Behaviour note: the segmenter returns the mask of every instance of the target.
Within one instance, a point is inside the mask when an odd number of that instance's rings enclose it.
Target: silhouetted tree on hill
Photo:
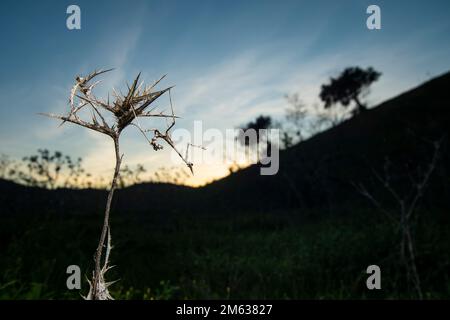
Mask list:
[[[241,126],[238,134],[236,139],[244,148],[243,152],[242,154],[246,156],[246,161],[252,163],[257,163],[260,154],[266,146],[265,145],[267,142],[267,151],[270,152],[270,140],[269,135],[259,130],[264,130],[268,129],[273,128],[273,122],[270,116],[259,115],[254,121],[249,122],[245,125]]]
[[[259,142],[259,130],[264,129],[268,129],[272,127],[272,118],[269,116],[259,115],[255,120],[248,123],[244,126],[241,129],[245,132],[248,130],[255,130],[257,142]],[[244,145],[248,145],[249,141],[243,137],[239,137],[239,141]]]
[[[322,85],[320,95],[321,100],[325,103],[325,108],[328,108],[340,102],[344,106],[348,106],[352,101],[356,103],[356,108],[355,112],[358,113],[366,110],[367,106],[361,102],[359,97],[362,92],[366,89],[374,82],[378,80],[381,75],[381,73],[370,67],[365,70],[358,67],[348,67],[336,78],[331,78],[329,84]]]

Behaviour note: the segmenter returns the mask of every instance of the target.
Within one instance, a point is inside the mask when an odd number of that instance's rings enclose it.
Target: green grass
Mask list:
[[[121,279],[112,288],[112,295],[118,299],[327,299],[416,298],[414,291],[407,283],[402,263],[398,259],[398,235],[376,212],[363,212],[331,217],[301,219],[299,212],[280,213],[269,215],[246,213],[231,217],[213,215],[194,218],[174,217],[163,220],[149,217],[123,216],[112,220],[113,251],[111,261],[116,267],[109,272],[109,280]],[[19,218],[6,217],[0,218],[0,299],[80,299],[80,294],[86,294],[88,284],[83,278],[81,291],[69,291],[66,287],[66,266],[73,264],[80,265],[83,275],[90,276],[93,264],[93,256],[100,230],[101,216],[61,216],[49,215],[40,217],[23,216]],[[429,221],[420,222],[417,230],[418,266],[422,278],[423,290],[427,298],[450,298],[449,269],[450,265],[449,224]],[[379,264],[382,274],[382,290],[369,291],[365,286],[367,265]]]

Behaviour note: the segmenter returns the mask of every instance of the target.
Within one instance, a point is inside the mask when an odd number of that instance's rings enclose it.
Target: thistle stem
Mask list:
[[[95,255],[95,270],[93,282],[93,300],[98,300],[98,284],[100,279],[101,267],[101,261],[103,249],[107,233],[108,233],[109,225],[110,210],[114,192],[117,186],[117,180],[119,176],[120,168],[121,163],[122,159],[119,152],[119,135],[113,137],[115,150],[115,157],[116,157],[114,174],[110,189],[108,194],[104,217],[104,220],[101,234],[98,246]],[[104,262],[107,263],[107,261]]]

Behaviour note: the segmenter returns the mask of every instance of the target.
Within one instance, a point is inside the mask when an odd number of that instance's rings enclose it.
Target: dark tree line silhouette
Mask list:
[[[2,155],[2,159],[0,163],[0,178],[9,180],[29,186],[52,189],[59,187],[70,188],[89,188],[93,186],[93,182],[92,175],[83,168],[82,162],[81,158],[72,159],[69,155],[65,155],[59,151],[50,151],[46,149],[38,149],[36,154],[24,157],[20,160],[12,159],[6,155]]]
[[[88,172],[83,165],[83,161],[81,157],[74,158],[59,151],[50,151],[46,149],[38,149],[36,154],[24,157],[20,160],[12,158],[3,154],[0,157],[0,179],[9,180],[23,185],[48,189],[65,188],[81,189],[86,188],[95,188],[104,189],[111,183],[101,175],[94,175]],[[138,163],[134,166],[129,165],[125,165],[121,168],[118,183],[119,187],[122,188],[141,183],[162,183],[185,184],[190,175],[184,168],[175,167],[161,167],[151,174],[146,176],[147,171],[144,165]]]
[[[371,84],[379,79],[382,74],[371,67],[364,69],[356,66],[346,68],[335,78],[331,77],[329,83],[322,85],[319,95],[322,105],[316,103],[310,106],[303,102],[298,93],[286,95],[288,106],[285,111],[285,122],[277,122],[269,116],[265,115],[260,115],[254,120],[249,122],[240,128],[245,132],[250,129],[256,130],[257,134],[257,141],[259,141],[258,129],[278,128],[281,129],[281,141],[283,148],[288,148],[320,132],[335,126],[349,118],[349,112],[343,109],[348,109],[351,103],[355,103],[354,107],[350,112],[354,115],[367,110],[367,104],[361,101],[362,96],[366,93]],[[242,145],[248,145],[248,142],[241,139]]]

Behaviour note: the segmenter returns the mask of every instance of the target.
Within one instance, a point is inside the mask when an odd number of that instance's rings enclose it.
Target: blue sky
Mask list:
[[[198,1],[182,1],[0,1],[0,34],[2,39],[0,85],[1,100],[0,111],[0,152],[17,158],[33,153],[39,148],[57,149],[73,156],[83,156],[86,167],[93,173],[107,174],[113,168],[111,143],[107,138],[74,126],[58,127],[54,121],[37,116],[37,112],[66,113],[69,92],[75,75],[87,73],[96,68],[116,67],[115,71],[105,78],[105,89],[122,86],[140,71],[148,83],[167,73],[163,86],[176,85],[173,94],[176,112],[183,117],[176,125],[190,130],[194,120],[202,120],[205,128],[231,129],[261,114],[282,117],[286,106],[283,95],[298,92],[307,103],[317,102],[320,85],[349,65],[372,66],[384,74],[373,87],[366,101],[373,105],[450,69],[450,1],[442,1],[226,1],[222,0]],[[125,163],[132,165],[142,163],[151,171],[168,162],[168,152],[155,153],[136,132],[127,132],[122,139]],[[226,166],[199,167],[191,183],[200,183],[227,173]],[[371,31],[366,28],[366,9],[372,3],[381,7],[382,30]],[[75,3],[81,7],[81,30],[67,30],[66,25],[66,7]]]

